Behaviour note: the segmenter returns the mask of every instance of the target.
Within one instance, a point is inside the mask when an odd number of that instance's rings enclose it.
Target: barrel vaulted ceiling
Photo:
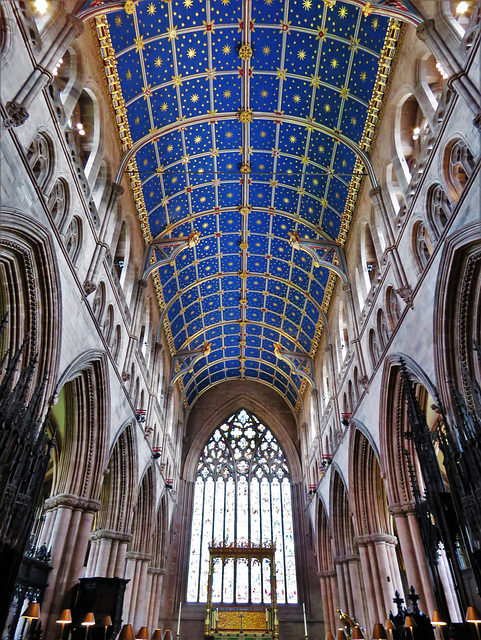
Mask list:
[[[342,271],[342,254],[337,250],[345,241],[359,183],[366,170],[355,150],[368,151],[401,24],[373,10],[368,2],[363,7],[332,0],[141,0],[127,3],[122,10],[96,18],[96,26],[121,135],[128,160],[124,168],[129,171],[146,241],[152,245],[148,263],[161,265],[152,270],[163,315],[163,324],[175,362],[174,376],[189,407],[204,390],[224,380],[254,379],[277,389],[295,409],[310,375],[309,360],[315,353],[336,276],[329,263]],[[306,240],[320,243],[317,255],[326,258],[320,263],[301,247]],[[380,3],[400,12],[406,9],[400,2]]]

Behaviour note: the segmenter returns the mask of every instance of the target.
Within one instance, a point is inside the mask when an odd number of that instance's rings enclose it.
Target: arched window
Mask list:
[[[282,603],[297,603],[297,585],[295,565],[291,492],[288,465],[282,449],[270,430],[253,415],[243,410],[231,417],[214,432],[204,449],[199,462],[195,486],[187,598],[189,602],[206,602],[209,565],[209,543],[213,541],[224,543],[276,542],[277,602]],[[271,603],[271,596],[265,576],[269,569],[254,563],[248,566],[243,563],[235,566],[232,559],[223,565],[214,565],[213,601],[228,603]]]
[[[389,341],[391,334],[391,332],[388,326],[386,315],[383,309],[379,309],[377,315],[377,331],[379,338],[380,346],[383,351]]]
[[[431,224],[432,229],[436,232],[437,236],[441,234],[451,214],[451,207],[447,196],[443,189],[440,185],[435,185],[428,191],[427,202],[428,218]]]
[[[27,154],[27,158],[29,165],[33,172],[37,183],[41,188],[45,187],[51,172],[52,164],[52,152],[50,143],[46,136],[42,134],[37,134],[28,149]]]
[[[424,270],[430,258],[433,251],[432,243],[426,228],[422,222],[419,222],[414,229],[414,248],[419,267]]]
[[[397,325],[399,321],[400,317],[400,312],[399,301],[393,287],[389,287],[386,294],[386,306],[388,313],[388,319],[389,317],[391,331],[393,331]]]
[[[444,159],[445,174],[446,180],[450,188],[452,200],[458,200],[462,193],[468,180],[474,169],[475,164],[473,156],[470,150],[462,140],[456,140],[447,148]]]
[[[381,354],[381,350],[379,344],[378,339],[374,330],[375,329],[371,329],[369,335],[369,349],[372,365],[374,367],[376,366],[380,358]]]
[[[71,221],[65,235],[65,244],[67,252],[71,259],[74,265],[75,264],[79,254],[81,245],[81,223],[80,219],[74,216]]]
[[[65,181],[61,179],[58,179],[53,188],[48,200],[48,207],[57,226],[61,228],[68,210],[68,187]]]

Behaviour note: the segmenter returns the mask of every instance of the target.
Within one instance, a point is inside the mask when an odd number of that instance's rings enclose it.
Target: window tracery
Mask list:
[[[435,230],[438,235],[442,233],[442,231],[446,225],[448,220],[451,215],[451,207],[447,196],[443,189],[440,185],[435,185],[430,190],[428,196],[428,214],[433,230]]]
[[[297,603],[297,587],[294,548],[291,491],[288,465],[282,449],[273,434],[253,415],[242,410],[231,417],[214,432],[204,449],[199,462],[195,486],[187,598],[189,602],[206,602],[209,565],[209,544],[213,541],[229,543],[258,543],[272,541],[276,543],[277,602],[282,603]],[[269,568],[254,564],[229,563],[215,565],[213,583],[213,602],[271,603],[271,596],[268,577]]]

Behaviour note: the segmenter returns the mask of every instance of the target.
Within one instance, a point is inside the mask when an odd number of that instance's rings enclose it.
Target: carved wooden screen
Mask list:
[[[276,554],[277,602],[282,603],[297,603],[297,586],[294,550],[291,491],[288,466],[282,449],[270,430],[253,415],[241,409],[216,430],[205,447],[199,462],[194,498],[187,600],[191,602],[206,602],[209,565],[209,542],[275,542],[277,550]],[[238,562],[232,561],[214,566],[213,603],[270,604],[271,598],[268,577],[269,568],[256,563]]]

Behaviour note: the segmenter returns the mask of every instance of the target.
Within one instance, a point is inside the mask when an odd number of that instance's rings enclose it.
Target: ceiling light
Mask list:
[[[456,13],[460,15],[462,15],[466,13],[469,8],[469,3],[464,1],[463,1],[459,3],[456,9]]]
[[[47,0],[35,0],[35,9],[38,13],[43,14],[47,13],[48,8],[48,4]],[[463,4],[468,4],[466,3],[460,3]]]

